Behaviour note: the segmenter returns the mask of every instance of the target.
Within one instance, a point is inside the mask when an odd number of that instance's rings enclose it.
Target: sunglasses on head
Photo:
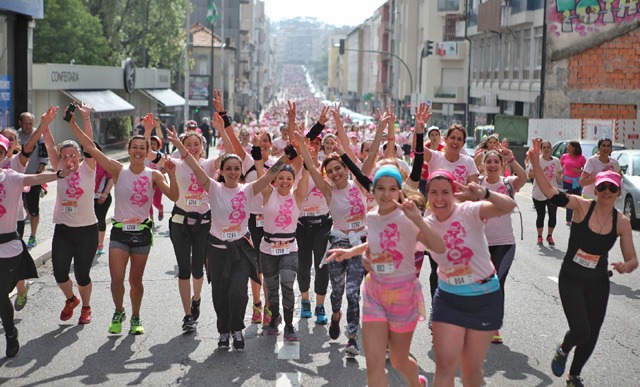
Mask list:
[[[603,183],[598,185],[597,184],[596,188],[598,192],[602,192],[606,189],[607,189],[612,193],[618,193],[619,189],[619,187],[613,184],[609,183]]]

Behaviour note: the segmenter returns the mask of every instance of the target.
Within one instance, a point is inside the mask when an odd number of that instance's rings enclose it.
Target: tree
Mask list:
[[[186,0],[84,0],[90,12],[102,20],[103,33],[111,50],[112,61],[119,64],[124,58],[131,57],[138,67],[149,67],[166,68],[177,71],[182,67],[180,57],[185,42],[184,21],[186,6]]]
[[[44,18],[37,21],[37,25],[34,31],[34,46],[33,57],[34,63],[70,63],[73,59],[77,64],[98,65],[109,65],[109,48],[103,34],[100,20],[88,12],[81,0],[46,0],[44,8]]]

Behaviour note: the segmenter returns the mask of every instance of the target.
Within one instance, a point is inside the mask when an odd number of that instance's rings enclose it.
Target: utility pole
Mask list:
[[[188,120],[189,112],[189,59],[190,33],[190,2],[191,1],[187,0],[186,9],[185,27],[186,37],[185,49],[184,76],[184,95],[185,103],[184,107],[183,124],[183,131],[186,127],[186,124]]]

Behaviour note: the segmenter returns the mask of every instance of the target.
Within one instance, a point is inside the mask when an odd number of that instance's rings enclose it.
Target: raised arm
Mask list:
[[[169,177],[170,183],[168,186],[161,172],[157,170],[154,170],[152,176],[154,186],[160,188],[161,192],[171,200],[175,202],[179,199],[179,188],[176,179],[175,175],[176,165],[169,159],[167,155],[164,155],[165,159],[165,169],[167,170]]]
[[[322,175],[316,168],[306,143],[306,139],[303,139],[300,132],[295,132],[293,136],[298,136],[297,140],[299,145],[301,155],[305,166],[314,182],[316,186],[322,193],[327,200],[327,203],[329,203],[331,198],[332,186],[326,181]]]
[[[276,162],[267,172],[266,174],[261,177],[253,183],[253,190],[254,196],[262,192],[263,195],[268,194],[267,188],[270,188],[270,183],[275,179],[277,175],[282,169],[288,159],[288,155],[282,155]],[[258,163],[256,163],[256,170],[258,167]]]
[[[83,121],[83,130],[86,135],[93,141],[93,133],[91,121],[91,111],[93,110],[93,106],[86,103],[78,104],[74,102],[76,106],[76,111],[79,111],[81,113]],[[96,169],[96,160],[91,157],[85,157],[84,162],[92,169]]]
[[[230,121],[225,110],[224,109],[222,93],[220,89],[215,89],[215,97],[212,102],[219,115],[223,120],[223,125],[224,129],[218,132],[225,132],[226,138],[223,136],[223,141],[225,145],[225,149],[228,153],[232,149],[234,154],[238,155],[243,162],[247,156],[247,154],[234,132]]]
[[[335,108],[331,109],[330,112],[331,113],[336,126],[336,130],[338,139],[341,145],[344,152],[351,160],[355,162],[358,159],[352,148],[344,128],[340,114],[340,109],[341,103],[338,103]]]
[[[68,176],[77,170],[79,164],[75,164],[72,168],[65,167],[62,169],[55,172],[44,172],[37,174],[26,174],[23,183],[25,186],[29,186],[40,185],[44,183],[48,183],[56,180],[60,178],[64,178]]]
[[[387,106],[386,112],[382,113],[378,108],[378,114],[380,117],[376,130],[375,136],[372,142],[369,153],[367,157],[363,162],[362,171],[365,175],[369,175],[373,169],[378,156],[377,151],[379,149],[384,131],[385,126],[391,121],[395,122],[395,116],[392,112],[393,106],[390,110]]]
[[[79,127],[75,122],[75,112],[71,112],[72,118],[69,123],[72,130],[83,148],[85,152],[89,153],[105,170],[111,174],[115,182],[116,182],[123,167],[120,163],[104,155],[95,145],[92,139],[87,136]]]
[[[515,173],[516,177],[512,184],[515,191],[519,191],[524,185],[528,179],[527,174],[523,167],[518,163],[514,156],[512,151],[508,148],[504,148],[499,142],[493,149],[500,153],[505,161],[505,165],[509,165]]]
[[[485,199],[481,204],[480,212],[480,216],[483,220],[508,214],[516,207],[516,202],[508,195],[489,190],[475,182],[471,182],[466,185],[455,182],[455,183],[458,188],[459,193],[456,193],[456,197],[463,198],[463,197],[478,200]]]
[[[185,162],[192,170],[198,181],[203,188],[208,192],[210,187],[210,181],[209,177],[194,157],[190,153],[182,143],[179,138],[176,132],[175,127],[170,128],[172,129],[167,128],[168,139],[176,148]]]

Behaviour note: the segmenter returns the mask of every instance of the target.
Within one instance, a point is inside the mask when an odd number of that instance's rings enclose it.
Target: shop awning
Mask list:
[[[74,100],[80,102],[91,104],[94,108],[95,113],[105,115],[120,115],[117,113],[124,113],[132,111],[136,108],[135,107],[110,90],[88,91],[66,90],[63,92]]]
[[[141,89],[142,93],[155,100],[164,107],[180,107],[185,105],[185,99],[181,96],[170,89]]]

